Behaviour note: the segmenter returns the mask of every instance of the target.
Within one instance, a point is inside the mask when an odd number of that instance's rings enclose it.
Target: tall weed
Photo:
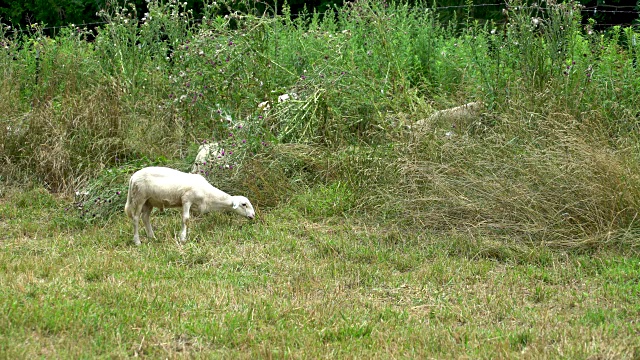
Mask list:
[[[230,192],[245,193],[267,208],[288,201],[315,218],[349,215],[414,231],[469,231],[510,239],[568,247],[633,242],[639,194],[637,116],[639,111],[638,34],[633,28],[614,28],[605,34],[592,31],[592,23],[582,26],[578,4],[547,2],[539,6],[509,1],[506,24],[480,23],[467,18],[445,18],[427,5],[359,0],[323,14],[307,13],[292,15],[285,6],[283,15],[257,14],[249,5],[246,12],[229,12],[224,2],[206,3],[204,18],[194,19],[182,2],[151,0],[142,20],[130,5],[104,11],[107,23],[89,43],[87,31],[70,26],[54,39],[46,37],[39,26],[12,35],[0,29],[0,72],[1,177],[9,181],[36,180],[51,190],[70,193],[82,188],[100,188],[106,171],[144,159],[165,159],[185,170],[203,140],[219,143],[229,156],[209,163],[204,175],[213,183]],[[428,120],[434,108],[446,108],[482,100],[485,112],[463,124],[445,120]],[[294,201],[307,201],[321,208],[312,211]],[[126,167],[118,173],[119,181],[135,169]],[[417,120],[424,120],[427,132],[416,131]],[[102,218],[121,206],[106,206]]]

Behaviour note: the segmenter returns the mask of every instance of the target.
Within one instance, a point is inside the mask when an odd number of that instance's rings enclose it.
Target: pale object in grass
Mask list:
[[[200,145],[192,168],[191,173],[198,173],[206,167],[204,166],[208,163],[214,162],[222,156],[221,150],[218,143],[214,142],[215,143],[208,143]]]
[[[290,95],[285,93],[285,94],[278,96],[278,102],[281,103],[288,101],[290,99]]]
[[[447,127],[451,127],[459,129],[464,129],[474,120],[480,117],[484,108],[484,103],[479,101],[477,102],[472,102],[459,106],[447,109],[436,111],[427,118],[416,122],[415,127],[419,130],[423,130],[440,123],[438,124],[446,123]]]
[[[269,101],[264,101],[258,104],[258,108],[263,111],[267,111],[271,108],[270,107]]]
[[[290,92],[292,93],[286,93],[278,96],[278,103],[283,103],[288,101],[292,99],[297,100],[299,99],[298,94],[294,92]]]
[[[187,230],[191,209],[201,214],[213,211],[231,211],[251,219],[255,218],[255,212],[249,200],[243,196],[232,196],[213,186],[201,175],[187,173],[164,167],[146,167],[133,174],[130,179],[127,200],[125,207],[125,213],[133,220],[134,230],[134,236],[133,240],[136,245],[140,245],[138,226],[141,217],[149,239],[154,237],[153,231],[149,219],[151,212],[154,207],[162,209],[166,208],[181,207],[183,224],[180,234],[180,241],[184,243],[187,237]]]

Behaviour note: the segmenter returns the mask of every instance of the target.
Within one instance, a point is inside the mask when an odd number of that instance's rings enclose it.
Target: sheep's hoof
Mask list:
[[[136,246],[140,246],[141,244],[140,240],[138,239],[134,239],[134,243]]]

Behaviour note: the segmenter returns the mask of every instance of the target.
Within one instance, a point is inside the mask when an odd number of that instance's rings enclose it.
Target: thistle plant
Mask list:
[[[194,164],[198,172],[214,184],[229,182],[234,182],[239,174],[242,174],[242,168],[247,160],[262,152],[272,144],[271,140],[263,129],[265,119],[262,113],[257,113],[240,121],[235,120],[227,110],[220,108],[216,111],[216,121],[220,124],[216,129],[222,129],[209,138],[202,139],[197,145],[208,145],[209,153],[204,161]]]

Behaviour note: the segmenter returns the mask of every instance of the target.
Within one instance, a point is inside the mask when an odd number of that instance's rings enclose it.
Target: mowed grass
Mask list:
[[[158,239],[146,240],[139,248],[132,245],[132,226],[123,213],[106,225],[81,226],[64,209],[68,203],[41,190],[4,192],[0,201],[0,358],[146,357],[150,358],[217,357],[250,358],[547,358],[638,358],[640,354],[640,257],[618,252],[565,253],[541,248],[522,247],[456,233],[408,233],[399,228],[380,228],[364,224],[356,213],[350,219],[333,217],[318,221],[308,221],[295,201],[272,209],[259,210],[257,220],[252,222],[229,214],[211,214],[194,218],[188,242],[182,246],[175,244],[181,221],[176,210],[151,215]]]

